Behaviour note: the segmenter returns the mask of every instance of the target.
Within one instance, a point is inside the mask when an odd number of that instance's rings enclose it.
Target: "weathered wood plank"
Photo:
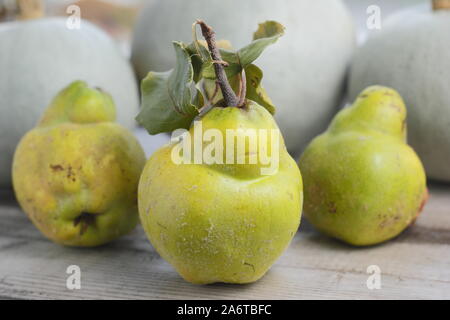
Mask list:
[[[369,248],[354,248],[328,238],[318,233],[304,221],[290,247],[263,279],[252,285],[232,285],[220,284],[205,286],[192,285],[183,281],[169,265],[159,257],[149,243],[140,227],[130,235],[100,248],[88,249],[66,248],[49,242],[36,230],[14,202],[2,199],[0,209],[0,298],[55,299],[213,299],[300,299],[308,298],[319,299],[431,299],[450,299],[450,186],[433,186],[429,203],[415,226],[406,231],[396,239],[385,244]],[[66,287],[66,268],[73,264],[80,266],[82,273],[82,289],[70,291]],[[370,291],[365,284],[368,277],[366,270],[369,265],[378,265],[381,270],[382,289]]]

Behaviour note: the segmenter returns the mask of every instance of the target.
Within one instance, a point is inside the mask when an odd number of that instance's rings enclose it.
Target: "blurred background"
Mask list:
[[[81,17],[92,22],[112,36],[119,46],[122,53],[129,58],[131,55],[131,46],[133,35],[133,28],[144,6],[157,0],[80,0],[76,1],[64,0],[45,0],[45,16],[68,16],[67,10],[68,6],[74,4],[80,7],[81,11]],[[344,1],[351,13],[357,29],[357,37],[359,44],[364,40],[368,32],[366,22],[368,15],[366,11],[369,5],[378,5],[381,9],[381,19],[382,21],[392,13],[405,7],[421,3],[430,3],[430,0],[346,0]],[[154,136],[150,136],[142,129],[137,129],[136,133],[143,145],[148,155],[168,141],[168,135],[162,134]],[[16,0],[0,0],[0,22],[5,22],[17,19],[17,11]]]
[[[114,37],[122,47],[125,54],[129,55],[131,46],[130,43],[134,24],[138,16],[140,11],[147,3],[157,1],[155,0],[80,0],[76,1],[70,0],[45,0],[45,10],[47,16],[67,16],[66,11],[67,7],[72,4],[78,5],[81,9],[82,13],[82,18],[93,22]],[[362,39],[368,31],[366,27],[367,14],[366,11],[369,5],[378,5],[382,10],[381,18],[383,19],[392,13],[405,7],[423,3],[429,3],[429,0],[344,0],[351,12],[358,29],[359,38]],[[15,6],[16,0],[0,0],[0,22],[8,21],[15,19]]]

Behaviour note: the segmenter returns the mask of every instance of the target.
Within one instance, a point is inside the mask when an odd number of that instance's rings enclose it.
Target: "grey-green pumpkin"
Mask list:
[[[113,40],[98,28],[86,21],[82,20],[79,29],[68,29],[65,18],[45,18],[35,20],[8,22],[0,26],[0,151],[0,188],[8,188],[11,184],[11,163],[14,150],[21,137],[35,125],[43,111],[55,94],[74,80],[83,80],[92,85],[110,92],[117,106],[117,117],[119,122],[129,128],[135,125],[134,116],[138,113],[139,100],[137,83],[129,62],[123,56]]]
[[[393,87],[402,95],[408,108],[408,121],[409,143],[417,151],[423,162],[429,178],[450,182],[450,72],[450,10],[444,7],[436,10],[432,10],[430,3],[408,9],[393,15],[384,22],[380,31],[373,34],[357,52],[352,65],[349,83],[350,93],[350,98],[355,98],[360,91],[365,87],[376,84]],[[445,6],[445,1],[432,1],[436,6],[440,4]],[[446,4],[447,8],[450,4],[448,0]]]
[[[252,32],[256,31],[257,24],[267,20],[275,20],[286,26],[286,33],[276,46],[270,48],[256,63],[264,72],[263,85],[277,108],[276,119],[283,133],[288,150],[294,155],[299,155],[301,151],[312,138],[324,130],[338,108],[343,92],[347,67],[355,45],[355,35],[353,21],[341,0],[324,0],[318,1],[302,0],[158,0],[152,0],[144,9],[136,25],[133,43],[132,60],[141,80],[150,71],[166,71],[174,65],[175,56],[171,44],[173,40],[188,42],[193,41],[189,26],[197,19],[202,19],[212,26],[221,39],[229,40],[234,48],[239,48],[248,43]]]

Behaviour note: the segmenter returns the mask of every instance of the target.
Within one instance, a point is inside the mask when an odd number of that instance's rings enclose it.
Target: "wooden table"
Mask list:
[[[108,245],[92,249],[67,248],[49,242],[39,233],[8,195],[3,195],[0,208],[0,298],[53,299],[248,299],[399,299],[420,299],[425,298],[450,299],[450,186],[436,186],[431,186],[431,197],[422,215],[415,225],[393,241],[370,248],[353,248],[319,234],[304,220],[290,247],[262,280],[250,285],[233,285],[219,284],[204,286],[191,285],[182,280],[167,262],[162,260],[149,243],[140,227],[131,234]],[[66,270],[69,265],[78,265],[81,269],[81,290],[70,290],[66,288],[67,275]],[[366,284],[369,275],[366,268],[371,265],[377,265],[381,271],[381,288],[369,290]]]

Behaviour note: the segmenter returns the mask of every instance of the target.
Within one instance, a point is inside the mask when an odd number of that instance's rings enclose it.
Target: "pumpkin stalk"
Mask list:
[[[433,10],[436,11],[441,10],[450,9],[450,0],[432,0]]]
[[[226,74],[224,67],[227,66],[227,62],[222,61],[221,55],[217,46],[215,37],[215,33],[211,27],[201,20],[197,20],[196,24],[200,25],[202,32],[202,34],[206,41],[213,61],[216,77],[224,98],[224,100],[227,106],[239,106],[239,99],[234,92],[229,83]]]
[[[19,10],[19,19],[24,20],[28,20],[42,18],[44,15],[44,4],[42,0],[16,0],[16,4]]]

